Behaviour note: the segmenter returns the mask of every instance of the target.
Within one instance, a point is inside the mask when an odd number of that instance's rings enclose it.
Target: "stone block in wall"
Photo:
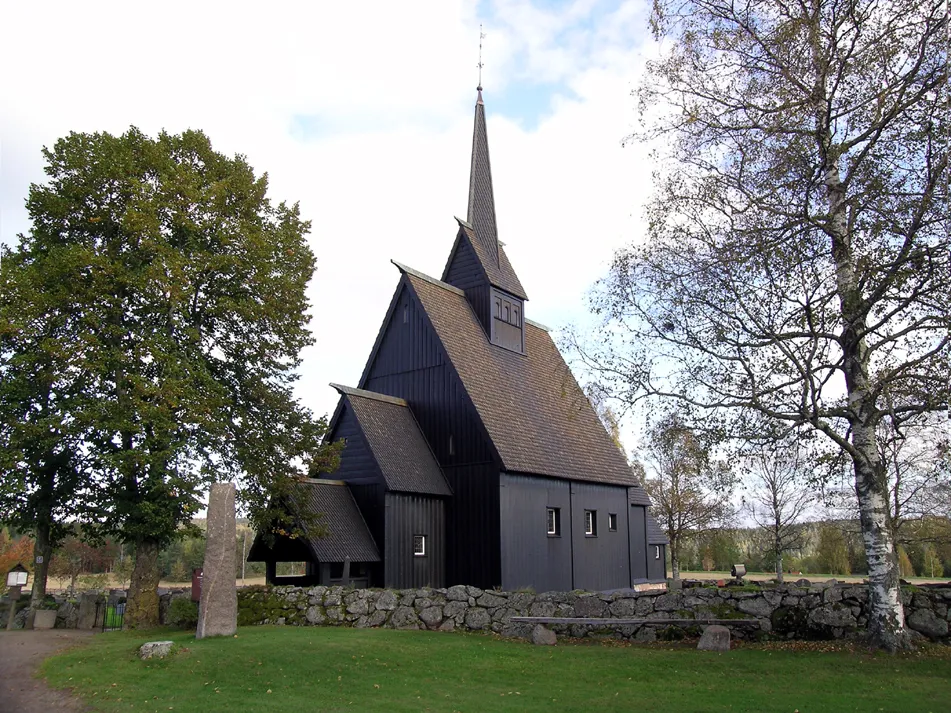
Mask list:
[[[443,617],[443,611],[442,607],[436,606],[431,606],[424,609],[419,612],[419,619],[430,629],[436,629],[442,623]]]
[[[857,621],[850,609],[843,607],[835,608],[835,605],[825,605],[815,609],[808,613],[808,621],[814,627],[837,628],[853,628],[857,626]]]
[[[534,617],[550,617],[555,616],[556,608],[555,603],[548,601],[536,601],[530,608],[530,615]]]
[[[346,608],[347,613],[356,616],[363,616],[369,614],[369,609],[368,602],[364,599],[359,599],[359,598],[351,601]]]
[[[398,605],[398,599],[396,594],[390,590],[386,590],[381,593],[376,602],[376,608],[385,611],[394,611]]]
[[[484,590],[473,586],[466,586],[468,597],[475,599],[477,599],[484,594]]]
[[[611,603],[609,607],[610,616],[618,618],[634,618],[636,611],[636,600],[630,599],[620,599]]]
[[[453,600],[446,604],[444,608],[444,615],[445,617],[454,619],[457,624],[462,624],[469,607],[466,601]]]
[[[634,635],[634,640],[640,643],[649,643],[657,640],[657,634],[655,628],[648,626],[641,626]]]
[[[465,617],[465,623],[467,627],[472,630],[482,630],[489,627],[491,623],[491,618],[486,610],[479,608],[470,608]]]
[[[932,609],[914,609],[907,617],[906,622],[910,628],[932,639],[939,639],[947,636],[949,631],[948,621],[938,618]]]
[[[508,605],[508,599],[491,592],[486,592],[476,600],[476,605],[486,608],[495,608]]]
[[[594,596],[582,596],[577,598],[574,604],[574,616],[584,618],[604,618],[608,612],[608,605],[598,597]]]
[[[534,595],[523,592],[512,594],[509,598],[509,606],[520,611],[527,611],[535,599]]]
[[[464,585],[456,585],[451,587],[447,591],[446,598],[451,601],[458,601],[467,602],[469,597],[466,586]]]
[[[401,605],[394,610],[389,622],[390,626],[396,629],[419,629],[419,617],[416,616],[416,612],[412,607]]]
[[[758,617],[769,617],[775,608],[764,598],[760,597],[752,599],[743,599],[737,602],[736,607],[741,612]]]
[[[683,595],[677,592],[657,596],[654,602],[654,611],[676,611],[683,608]]]
[[[326,622],[327,618],[321,608],[315,605],[310,607],[306,611],[305,618],[308,623],[312,625],[320,625]]]

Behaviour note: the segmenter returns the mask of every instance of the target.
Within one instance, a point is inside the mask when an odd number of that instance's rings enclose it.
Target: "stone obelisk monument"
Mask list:
[[[236,552],[235,487],[234,483],[216,483],[211,486],[208,506],[206,551],[204,561],[196,638],[200,639],[211,636],[233,636],[236,632],[237,622],[236,571]]]

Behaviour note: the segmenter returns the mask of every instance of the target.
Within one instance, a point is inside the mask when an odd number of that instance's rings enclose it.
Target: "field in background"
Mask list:
[[[853,583],[861,583],[867,579],[867,575],[799,574],[784,573],[784,583],[791,583],[801,579],[806,579],[813,583],[823,582],[830,579],[834,579],[840,582]],[[716,580],[728,580],[733,579],[728,571],[681,571],[681,579]],[[944,578],[909,577],[905,580],[914,584],[941,583],[950,583],[951,579]],[[749,572],[743,579],[754,581],[767,581],[775,579],[775,573]]]

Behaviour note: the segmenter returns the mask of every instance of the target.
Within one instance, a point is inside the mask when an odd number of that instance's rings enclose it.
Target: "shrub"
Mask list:
[[[166,623],[172,626],[183,628],[192,628],[197,626],[198,618],[198,604],[185,597],[176,597],[170,603]]]

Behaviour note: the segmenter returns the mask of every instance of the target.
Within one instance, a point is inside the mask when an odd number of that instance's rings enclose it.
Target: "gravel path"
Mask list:
[[[50,689],[43,680],[33,676],[42,661],[57,651],[85,643],[94,632],[88,631],[55,629],[42,631],[0,631],[0,713],[45,713],[49,711],[61,711],[73,713],[81,713],[89,710],[81,701],[65,692]]]

